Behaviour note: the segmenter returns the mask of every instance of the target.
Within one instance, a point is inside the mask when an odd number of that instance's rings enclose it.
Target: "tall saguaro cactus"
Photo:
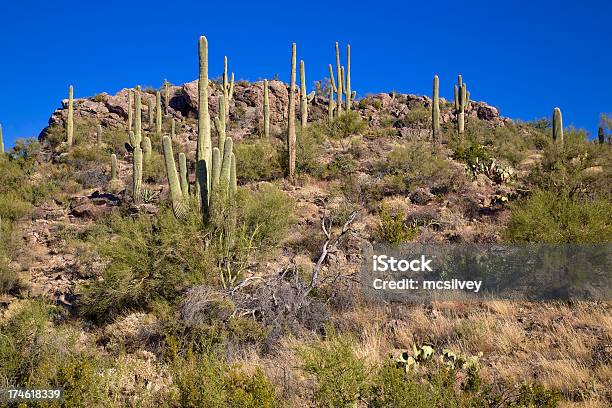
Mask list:
[[[439,79],[437,75],[435,75],[433,81],[433,86],[432,109],[432,142],[437,142],[440,136],[440,117],[439,94]]]
[[[264,79],[264,90],[263,95],[264,101],[263,105],[264,121],[264,136],[269,139],[270,133],[270,113],[269,94],[268,81]]]
[[[4,154],[5,152],[3,139],[2,126],[0,123],[0,154]]]
[[[305,65],[303,60],[300,60],[300,108],[301,126],[306,128],[307,124],[308,110],[307,104],[308,105],[306,89]]]
[[[112,154],[111,157],[111,181],[116,180],[117,178],[117,158],[116,154]]]
[[[559,144],[563,145],[564,141],[563,129],[562,116],[561,111],[557,106],[553,112],[553,140]]]
[[[184,203],[184,194],[181,187],[181,183],[179,177],[175,164],[171,140],[168,136],[164,136],[162,141],[166,169],[173,212],[176,218],[181,218],[185,216],[187,208]]]
[[[234,87],[234,72],[231,73],[231,79],[232,80],[228,81],[228,59],[226,55],[224,58],[224,63],[223,84],[222,82],[223,89],[223,93],[225,100],[226,107],[225,110],[225,115],[228,116],[229,114],[229,110],[230,102],[233,97]]]
[[[133,154],[133,181],[132,185],[133,189],[133,199],[134,203],[140,203],[142,196],[141,192],[142,186],[143,160],[143,152],[140,146],[135,146]]]
[[[469,103],[469,99],[470,95],[467,89],[467,85],[463,83],[462,76],[458,74],[458,84],[454,86],[454,99],[455,109],[457,113],[457,119],[458,133],[463,135],[465,127],[465,110]]]
[[[175,120],[173,117],[171,120],[171,139],[174,140],[175,136],[175,131],[176,133],[175,126]]]
[[[73,102],[73,87],[71,84],[69,87],[68,114],[66,131],[67,133],[67,145],[72,147],[73,142],[74,130],[73,113],[74,115]]]
[[[349,111],[351,110],[351,107],[354,96],[351,90],[351,63],[350,44],[347,44],[347,49],[346,84],[345,90],[346,98],[346,110]]]
[[[341,66],[340,62],[340,58],[339,47],[338,42],[335,43],[336,61],[337,84],[336,86],[337,90],[336,107],[336,111],[338,118],[342,113],[342,106],[343,84]]]
[[[288,120],[287,149],[288,153],[288,177],[291,182],[293,182],[295,174],[296,158],[296,139],[295,116],[295,97],[296,83],[295,85],[296,77],[296,43],[292,43],[292,52],[289,95]]]
[[[142,135],[142,115],[141,92],[141,87],[137,86],[134,94],[135,98],[134,117],[134,141],[133,148],[140,147]]]
[[[157,91],[156,94],[156,132],[158,136],[161,136],[162,132],[162,113],[161,96],[159,91]]]
[[[132,131],[133,119],[133,105],[134,93],[132,89],[128,89],[127,97],[128,99],[128,115],[127,124],[128,132]]]
[[[147,101],[148,109],[148,128],[150,131],[153,127],[154,121],[154,104],[152,99],[148,99]]]
[[[212,147],[209,110],[208,105],[208,42],[205,36],[199,37],[199,69],[198,92],[198,134],[196,156],[196,195],[200,201],[201,208],[204,216],[207,216],[209,200]]]
[[[142,149],[144,162],[148,166],[150,162],[152,153],[152,146],[150,138],[148,136],[144,136],[146,137],[143,137],[141,145],[142,145]]]
[[[598,130],[598,140],[599,144],[604,144],[605,142],[605,136],[603,127],[599,127]],[[0,127],[0,144],[1,142],[1,125]]]
[[[164,111],[166,115],[168,114],[169,104],[170,99],[169,92],[169,87],[170,83],[165,79],[164,80],[164,85],[163,83],[164,91]]]

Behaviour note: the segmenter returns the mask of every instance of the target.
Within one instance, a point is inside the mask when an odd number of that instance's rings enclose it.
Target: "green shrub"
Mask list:
[[[415,238],[418,233],[419,229],[417,225],[406,225],[404,220],[405,218],[404,212],[399,208],[389,209],[386,203],[383,202],[380,209],[379,216],[379,226],[377,232],[378,237],[381,241],[396,245],[408,242]]]
[[[283,176],[283,170],[281,166],[281,159],[278,151],[268,139],[260,139],[252,142],[242,142],[235,145],[234,149],[236,157],[237,167],[237,177],[243,183],[255,181],[270,181]]]
[[[298,351],[302,362],[302,369],[308,374],[312,375],[316,381],[316,387],[314,391],[314,404],[318,407],[331,407],[335,408],[355,406],[360,398],[368,393],[368,377],[364,361],[356,356],[352,348],[353,340],[343,336],[333,335],[325,341],[316,341]]]
[[[27,214],[31,211],[32,207],[30,203],[23,200],[14,192],[4,194],[0,194],[0,218],[7,220],[15,220],[20,218]]]
[[[324,172],[323,175],[326,179],[343,178],[349,176],[355,172],[359,166],[359,162],[353,158],[352,154],[339,154],[334,157],[330,163],[328,163]]]
[[[278,400],[273,386],[258,368],[253,375],[248,375],[237,367],[231,367],[210,355],[196,355],[191,352],[185,357],[176,359],[172,365],[172,374],[173,382],[177,389],[174,399],[175,405],[183,407],[205,408],[228,407],[243,407],[247,408],[272,407],[278,406]]]
[[[448,163],[434,151],[422,143],[414,142],[401,146],[397,146],[383,159],[374,164],[374,172],[383,178],[384,189],[387,194],[400,194],[408,192],[414,188],[426,186],[430,188],[438,188],[448,183],[450,173],[448,167]]]
[[[511,242],[558,243],[589,243],[612,242],[612,202],[600,199],[593,200],[573,198],[565,191],[547,191],[537,190],[529,197],[518,202],[512,206],[511,220],[506,232],[506,239]]]
[[[431,127],[432,114],[431,113],[431,108],[426,108],[423,104],[419,104],[410,108],[406,114],[403,119],[404,123],[407,127],[427,128]]]

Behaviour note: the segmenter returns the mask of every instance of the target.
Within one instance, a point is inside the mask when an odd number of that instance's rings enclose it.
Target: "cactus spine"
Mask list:
[[[346,84],[345,91],[346,97],[346,110],[349,111],[351,110],[351,107],[354,96],[351,90],[351,77],[350,72],[351,68],[350,49],[350,43],[347,45],[347,49]]]
[[[111,181],[117,179],[117,159],[116,154],[112,154],[111,157]]]
[[[4,154],[5,152],[3,140],[2,126],[0,123],[0,154]]]
[[[188,172],[187,167],[187,161],[185,153],[179,153],[179,162],[180,184],[182,193],[184,198],[188,198],[189,194]]]
[[[198,133],[196,157],[196,194],[200,203],[203,214],[207,216],[208,211],[210,184],[210,177],[212,150],[210,119],[208,108],[208,43],[205,36],[199,37],[199,69],[198,92]]]
[[[184,194],[181,187],[175,164],[171,140],[168,136],[164,136],[162,141],[166,169],[173,212],[176,218],[182,218],[186,213],[186,208],[184,202],[183,203]]]
[[[156,132],[158,136],[161,136],[162,132],[162,113],[161,100],[161,96],[159,91],[157,91],[156,94]]]
[[[433,81],[433,87],[432,110],[432,142],[437,142],[440,136],[440,118],[439,95],[439,79],[437,75],[435,75]]]
[[[169,83],[165,78],[164,81],[164,107],[166,116],[168,113],[170,96],[169,98]]]
[[[290,80],[288,116],[288,132],[287,139],[288,161],[288,176],[290,181],[293,182],[295,173],[296,159],[296,140],[295,117],[295,90],[296,86],[295,82],[296,78],[296,44],[292,43],[292,52],[291,67]]]
[[[128,102],[128,120],[127,118],[128,126],[128,132],[132,130],[133,118],[133,103],[134,93],[132,89],[129,89],[127,94]]]
[[[151,159],[152,149],[151,141],[149,137],[145,136],[142,141],[142,148],[144,163],[147,164],[149,163]]]
[[[135,148],[140,146],[142,135],[142,114],[141,91],[141,87],[137,85],[135,93],[135,107],[134,140],[134,144],[131,145]]]
[[[308,108],[307,109],[308,104],[306,90],[305,65],[303,60],[300,60],[300,104],[301,126],[306,128],[307,124]]]
[[[605,142],[605,138],[604,131],[603,127],[599,127],[598,130],[598,140],[599,144],[604,144]],[[0,147],[1,145],[1,127],[0,125]]]
[[[270,133],[270,115],[269,94],[268,81],[264,79],[264,104],[263,102],[264,110],[264,136],[269,139]]]
[[[458,84],[454,88],[454,99],[455,109],[457,113],[457,118],[458,133],[463,135],[465,126],[465,110],[469,103],[469,92],[467,92],[466,84],[462,80],[462,76],[458,74]]]
[[[225,111],[225,115],[229,117],[229,108],[230,102],[233,97],[234,87],[234,74],[232,71],[231,77],[231,81],[228,82],[228,59],[225,55],[224,60],[223,87],[223,94],[225,101],[226,106]]]
[[[133,154],[133,199],[134,203],[140,203],[142,195],[141,193],[142,183],[143,161],[143,152],[140,146],[135,146]]]
[[[74,112],[73,105],[73,87],[71,84],[69,87],[68,114],[67,123],[67,145],[72,147],[73,141],[74,130],[73,113]]]
[[[563,145],[564,139],[563,132],[562,115],[560,109],[556,107],[553,112],[553,140],[559,144]]]
[[[99,148],[102,144],[102,126],[99,124],[97,127],[97,145]]]

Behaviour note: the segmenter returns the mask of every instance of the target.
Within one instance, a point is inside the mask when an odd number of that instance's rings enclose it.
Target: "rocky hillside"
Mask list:
[[[12,341],[0,344],[0,361],[44,344],[37,361],[14,357],[0,375],[11,383],[31,384],[36,381],[64,387],[73,406],[404,406],[465,406],[607,406],[612,400],[610,304],[605,302],[549,303],[500,301],[482,302],[446,301],[412,304],[370,301],[362,296],[358,275],[364,246],[372,243],[610,242],[610,148],[587,142],[579,130],[566,130],[564,146],[553,143],[551,127],[545,123],[519,123],[500,116],[497,109],[479,101],[466,104],[466,134],[456,135],[456,112],[450,102],[440,99],[441,143],[431,143],[432,100],[426,96],[391,93],[366,96],[356,101],[353,112],[329,120],[327,92],[319,89],[308,107],[308,127],[298,129],[296,182],[285,179],[288,85],[269,80],[271,137],[263,137],[263,83],[236,82],[230,105],[227,135],[233,139],[239,190],[235,226],[237,233],[225,241],[226,224],[204,223],[196,211],[177,221],[170,209],[166,169],[152,111],[158,90],[142,90],[143,135],[151,139],[152,153],[144,168],[141,200],[133,202],[133,158],[128,135],[128,90],[74,99],[74,145],[65,146],[68,100],[52,114],[37,143],[21,146],[0,162],[5,179],[0,197],[3,236],[9,237],[0,249],[3,306],[0,327]],[[197,133],[198,91],[196,81],[170,88],[162,122],[162,135],[171,135],[175,153],[185,153],[192,192]],[[407,350],[416,358],[429,347],[439,355],[445,348],[478,365],[457,364],[450,370],[424,358],[414,371],[396,368],[395,359]],[[219,114],[220,83],[210,82],[209,113],[213,118]],[[111,154],[117,157],[117,179],[111,179]],[[217,131],[212,131],[213,146],[218,144]]]

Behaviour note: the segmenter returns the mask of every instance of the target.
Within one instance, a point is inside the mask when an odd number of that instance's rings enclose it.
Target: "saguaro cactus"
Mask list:
[[[347,49],[346,84],[345,90],[346,100],[346,110],[349,111],[351,110],[351,107],[354,96],[351,90],[351,73],[350,75],[351,68],[350,45],[351,44],[347,44]]]
[[[439,95],[439,79],[437,75],[435,75],[433,81],[433,86],[432,109],[432,141],[435,142],[439,140],[440,134],[440,118]]]
[[[170,96],[169,95],[169,87],[170,83],[165,79],[164,80],[164,85],[163,83],[164,91],[164,109],[166,116],[168,113]]]
[[[150,131],[153,127],[154,123],[154,107],[152,98],[147,100],[148,110],[148,128]]]
[[[340,56],[338,42],[335,43],[336,61],[336,67],[337,79],[338,79],[336,87],[337,89],[336,107],[336,111],[338,118],[342,113],[342,104],[343,86],[341,66],[340,60]]]
[[[112,154],[111,157],[111,181],[116,180],[117,178],[117,158],[116,154]]]
[[[128,117],[127,122],[128,132],[132,130],[133,118],[133,103],[134,93],[132,89],[128,89],[127,97],[128,99]]]
[[[233,153],[233,144],[232,139],[228,137],[225,141],[224,151],[222,156],[223,158],[221,165],[220,176],[220,189],[222,197],[227,197],[228,190],[229,190],[231,174],[231,157]]]
[[[164,136],[162,141],[165,163],[173,212],[176,218],[181,218],[185,216],[187,208],[184,203],[184,198],[175,164],[171,140],[168,136]]]
[[[0,154],[4,154],[5,152],[3,140],[2,126],[0,123]]]
[[[210,122],[210,117],[208,107],[208,43],[205,36],[199,37],[199,69],[198,92],[198,133],[196,157],[196,194],[199,200],[203,214],[207,216],[209,200],[212,148]]]
[[[308,104],[306,90],[305,65],[303,60],[300,60],[300,106],[301,126],[306,128],[307,124],[308,108]]]
[[[188,198],[189,192],[188,172],[187,167],[187,161],[185,153],[179,153],[179,166],[180,180],[181,190],[184,198]]]
[[[288,178],[292,183],[294,179],[296,162],[296,140],[295,117],[295,94],[296,86],[295,82],[296,78],[296,43],[292,43],[292,52],[289,95],[288,120],[287,151],[288,151]]]
[[[133,157],[133,199],[134,203],[140,203],[142,196],[141,192],[142,184],[143,160],[143,153],[141,148],[138,146],[134,148]]]
[[[135,148],[140,146],[142,135],[142,116],[141,93],[141,87],[137,85],[134,95],[135,95],[134,122],[134,144],[131,145]]]
[[[268,81],[264,79],[264,91],[263,95],[264,99],[263,107],[264,115],[264,136],[269,139],[270,133],[270,113],[269,94]]]
[[[231,158],[230,176],[229,189],[229,197],[232,201],[235,197],[237,192],[237,186],[236,163],[236,157],[234,153],[232,151]]]
[[[67,133],[67,145],[72,147],[73,142],[74,128],[73,115],[74,111],[73,106],[73,87],[71,84],[69,87],[68,114],[66,131]]]
[[[223,89],[223,93],[225,100],[225,115],[229,117],[229,110],[230,102],[233,97],[234,87],[234,72],[231,73],[231,79],[232,80],[228,81],[228,59],[226,55],[224,58],[224,63],[223,84],[222,82]]]
[[[171,120],[171,139],[174,140],[175,136],[175,120],[173,117]]]
[[[220,180],[221,164],[221,156],[219,148],[215,147],[212,152],[212,183],[211,181],[212,190],[214,191],[218,190]]]
[[[224,147],[226,136],[226,124],[225,115],[224,115],[226,104],[224,95],[220,95],[218,101],[219,116],[215,117],[214,121],[215,125],[218,135],[218,140],[219,148],[221,155],[223,155]]]
[[[102,126],[99,124],[98,123],[97,130],[97,145],[99,148],[102,144]]]
[[[599,127],[598,130],[598,140],[599,144],[604,144],[605,142],[605,138],[604,131],[603,127]],[[0,127],[0,146],[1,144],[1,125]]]
[[[145,136],[142,141],[142,148],[144,161],[147,166],[151,159],[152,150],[152,146],[151,141],[149,137]]]
[[[553,140],[558,143],[562,145],[564,141],[563,130],[562,115],[560,109],[556,107],[553,112]]]
[[[458,74],[458,84],[454,86],[454,99],[455,109],[457,113],[457,119],[458,133],[463,135],[465,126],[465,108],[468,107],[470,94],[467,90],[467,87],[465,83],[463,83],[462,76]]]
[[[156,132],[158,136],[161,136],[162,132],[162,111],[161,100],[161,96],[159,91],[157,91],[156,94]]]

